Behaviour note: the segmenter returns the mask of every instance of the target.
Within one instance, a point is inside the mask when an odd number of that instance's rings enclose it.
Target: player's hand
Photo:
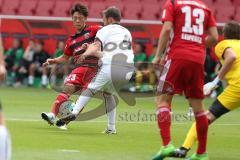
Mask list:
[[[215,80],[204,85],[204,90],[203,88],[204,95],[210,95],[210,93],[218,87],[218,82],[221,80],[217,77],[214,79]]]
[[[0,79],[1,81],[5,79],[6,73],[6,69],[4,65],[0,65]]]
[[[77,61],[77,64],[81,64],[86,58],[86,55],[84,54],[82,54]]]
[[[56,62],[56,60],[54,59],[51,58],[47,59],[47,60],[44,64],[43,62],[43,67],[45,67],[49,65],[57,63]]]
[[[158,69],[160,64],[161,59],[160,58],[159,56],[155,56],[152,62],[153,65],[155,69]]]
[[[212,82],[210,82],[204,85],[204,87],[203,92],[204,90],[204,95],[210,95],[210,93],[214,90],[215,86]]]

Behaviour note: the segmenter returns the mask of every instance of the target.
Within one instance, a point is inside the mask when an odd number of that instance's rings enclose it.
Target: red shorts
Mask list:
[[[180,94],[184,92],[184,93],[187,98],[202,99],[204,98],[203,92],[204,78],[204,66],[201,64],[187,60],[178,59],[176,60],[169,60],[165,62],[164,68],[161,75],[160,76],[158,87],[158,92],[162,93],[166,93],[166,89],[170,94]]]
[[[91,81],[94,77],[96,74],[98,70],[98,68],[96,67],[89,67],[81,66],[83,67],[79,67],[75,69],[71,72],[72,73],[68,75],[64,81],[64,84],[70,84],[80,86],[83,88],[86,88]]]

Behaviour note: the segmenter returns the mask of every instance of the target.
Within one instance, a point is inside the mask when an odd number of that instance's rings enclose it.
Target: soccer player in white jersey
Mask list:
[[[0,102],[0,160],[10,160],[11,154],[11,144],[10,140],[9,135],[5,126],[5,123],[2,111],[2,106]],[[4,62],[3,53],[3,49],[1,37],[0,35],[0,79],[1,81],[5,79],[6,71],[5,65]]]
[[[103,11],[103,15],[104,27],[98,31],[96,35],[96,39],[94,43],[89,45],[85,53],[81,56],[80,61],[84,59],[89,56],[95,56],[100,58],[101,63],[101,67],[99,71],[93,81],[89,84],[87,89],[80,95],[73,109],[72,114],[64,118],[60,119],[57,123],[67,123],[76,119],[78,114],[81,112],[90,99],[96,92],[101,91],[104,93],[104,96],[111,96],[113,100],[112,103],[107,105],[108,106],[107,110],[109,118],[108,126],[105,132],[109,134],[115,134],[116,132],[115,124],[116,114],[116,104],[114,100],[113,94],[119,91],[124,84],[127,84],[133,74],[134,68],[133,62],[134,56],[131,44],[132,42],[132,37],[130,32],[124,27],[120,25],[121,15],[120,11],[115,7],[110,7]]]

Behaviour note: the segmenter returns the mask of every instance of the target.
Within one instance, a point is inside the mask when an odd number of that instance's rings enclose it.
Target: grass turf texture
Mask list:
[[[130,107],[120,100],[117,113],[117,135],[109,136],[100,133],[106,126],[106,115],[88,122],[73,122],[67,131],[62,131],[55,127],[51,127],[41,120],[40,115],[41,111],[49,111],[51,105],[57,93],[51,90],[45,89],[40,89],[22,88],[18,89],[10,88],[0,88],[0,95],[3,105],[8,127],[13,141],[13,160],[79,160],[108,160],[112,159],[117,160],[150,160],[159,149],[161,145],[158,128],[152,117],[155,111],[154,98],[138,98],[136,107]],[[211,160],[238,160],[240,156],[239,148],[240,136],[239,132],[240,128],[240,124],[239,120],[240,110],[237,110],[223,117],[219,120],[210,128],[209,133],[208,152]],[[173,104],[173,112],[175,116],[172,127],[172,140],[175,146],[181,145],[187,131],[191,125],[191,121],[184,116],[186,114],[188,109],[187,104],[183,97],[175,97]],[[100,103],[100,102],[93,99],[87,109]],[[205,99],[206,108],[212,103],[211,99]],[[177,117],[176,115],[183,116],[182,118]]]

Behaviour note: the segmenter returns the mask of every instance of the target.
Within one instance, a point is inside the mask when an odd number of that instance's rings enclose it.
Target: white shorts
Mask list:
[[[104,64],[106,65],[102,65],[102,66],[96,75],[95,78],[93,78],[92,82],[89,83],[88,88],[89,89],[90,89],[94,92],[101,91],[109,93],[114,94],[125,84],[127,84],[131,77],[133,73],[134,68],[128,67],[120,67],[114,68],[116,67],[108,64]]]
[[[0,125],[0,160],[10,160],[11,158],[11,141],[7,130],[5,126]]]

